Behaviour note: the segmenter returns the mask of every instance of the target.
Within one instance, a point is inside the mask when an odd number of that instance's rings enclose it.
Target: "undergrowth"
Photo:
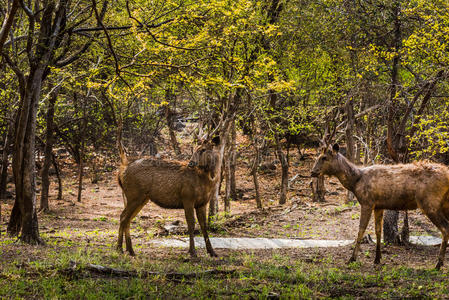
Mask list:
[[[142,247],[135,258],[117,253],[112,244],[104,245],[88,242],[80,243],[71,241],[71,234],[64,231],[46,237],[47,246],[28,246],[2,235],[0,241],[0,298],[5,299],[166,299],[220,298],[237,299],[292,299],[328,298],[357,299],[425,298],[446,298],[449,293],[449,282],[447,266],[440,272],[434,270],[386,264],[378,267],[359,262],[348,265],[340,260],[335,261],[332,255],[303,256],[300,249],[290,250],[239,251],[221,250],[222,258],[209,258],[204,250],[200,250],[198,260],[190,260],[184,249],[158,248],[154,249]],[[87,272],[82,268],[88,264],[100,265],[122,270],[135,272],[136,276],[114,276]],[[171,271],[181,274],[202,273],[207,270],[229,270],[234,272],[227,274],[206,274],[191,278],[170,278],[165,275]],[[159,272],[155,275],[145,275],[148,271]]]

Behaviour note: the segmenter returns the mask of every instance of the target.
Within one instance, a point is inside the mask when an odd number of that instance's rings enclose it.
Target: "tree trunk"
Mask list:
[[[174,151],[177,156],[181,154],[180,148],[176,138],[176,134],[174,129],[174,125],[173,114],[169,106],[168,105],[166,106],[165,115],[168,128],[171,144]],[[170,95],[168,91],[166,93],[167,101],[171,100],[170,99]]]
[[[80,150],[78,170],[78,190],[77,201],[80,202],[81,202],[82,194],[83,183],[84,169],[84,154],[85,143],[84,138],[81,137],[82,141],[81,140]]]
[[[408,215],[408,211],[404,211],[404,215],[403,224],[404,222],[401,232],[401,240],[402,244],[409,244],[409,228]]]
[[[63,196],[62,180],[60,174],[59,166],[58,166],[56,158],[53,152],[52,155],[52,163],[57,177],[58,183],[58,193],[57,200],[62,200]]]
[[[224,168],[225,186],[224,207],[225,212],[228,213],[230,212],[231,189],[230,186],[231,177],[230,166],[230,156],[231,156],[229,144],[228,145],[227,149],[228,148],[225,152],[224,163]]]
[[[85,151],[85,142],[84,133],[85,131],[86,133],[88,121],[87,123],[86,104],[86,99],[82,99],[82,113],[83,119],[82,124],[79,128],[80,131],[78,135],[79,139],[79,146],[80,148],[79,153],[78,176],[78,190],[77,201],[81,203],[83,184],[84,169]],[[75,104],[77,101],[76,96],[76,92],[74,95],[75,99]]]
[[[13,138],[14,130],[14,128],[10,122],[8,126],[7,132],[5,136],[3,151],[2,156],[2,168],[0,178],[0,199],[4,199],[5,197],[7,187],[8,173],[8,168],[9,162],[8,160],[11,149],[10,145]]]
[[[278,135],[276,133],[275,137],[276,149],[277,155],[281,163],[282,174],[281,181],[281,191],[280,195],[279,204],[284,204],[287,202],[288,184],[288,177],[289,167],[288,162],[286,156],[283,151],[281,145]]]
[[[262,209],[263,207],[260,195],[260,191],[257,171],[260,163],[260,149],[255,140],[253,138],[253,143],[255,150],[255,154],[253,164],[251,169],[251,173],[253,178],[255,193],[255,197],[257,208]]]
[[[231,132],[230,159],[230,198],[234,200],[234,201],[237,200],[236,185],[236,180],[235,176],[236,168],[236,161],[237,157],[236,150],[236,135],[235,120],[232,120],[231,128]]]
[[[281,205],[285,204],[287,200],[288,186],[288,176],[289,166],[287,158],[283,151],[279,136],[277,132],[275,132],[274,135],[275,146],[276,152],[281,164],[281,187],[279,203]],[[269,95],[270,106],[274,109],[276,109],[277,95],[274,91],[270,90]]]
[[[52,154],[53,145],[54,139],[53,129],[54,115],[54,109],[57,98],[58,92],[54,91],[49,99],[47,111],[47,117],[46,124],[47,122],[46,135],[46,142],[44,152],[44,162],[43,167],[41,172],[42,182],[42,188],[40,204],[40,210],[45,212],[49,211],[49,207],[48,198],[50,181],[49,180],[49,169],[53,159]]]
[[[24,242],[32,244],[38,244],[42,242],[39,235],[36,206],[35,175],[35,138],[37,109],[40,96],[44,70],[44,67],[40,65],[35,69],[31,69],[27,79],[26,86],[23,94],[21,100],[18,119],[17,119],[13,159],[13,170],[16,189],[16,198],[7,231],[11,234],[16,235],[21,231],[20,238]]]
[[[347,118],[347,123],[345,131],[346,143],[347,152],[346,153],[346,157],[349,161],[354,162],[354,151],[355,145],[354,141],[353,132],[355,122],[354,115],[353,103],[352,99],[349,99],[346,104],[345,107]],[[354,202],[354,194],[350,191],[348,191],[347,194],[346,203],[350,203]]]
[[[312,193],[312,201],[315,202],[325,202],[325,191],[326,193],[324,182],[324,176],[322,175],[315,178],[315,177],[311,179],[310,185]]]
[[[393,244],[397,245],[400,244],[400,239],[398,231],[398,223],[399,211],[386,210],[385,212],[383,225],[384,235],[384,242],[388,244]]]

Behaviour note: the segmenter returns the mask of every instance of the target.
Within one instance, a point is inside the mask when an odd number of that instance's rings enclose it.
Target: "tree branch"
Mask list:
[[[98,23],[105,33],[108,44],[108,46],[113,56],[115,65],[115,71],[117,76],[121,79],[122,79],[125,84],[130,88],[132,88],[130,86],[125,79],[121,76],[120,71],[119,61],[117,56],[113,48],[112,42],[108,31],[104,25],[100,16],[97,9],[97,5],[96,0],[91,0],[93,5],[94,12]]]
[[[13,2],[9,12],[6,12],[6,15],[4,21],[0,30],[0,53],[2,53],[3,47],[4,44],[11,28],[16,14],[19,6],[19,1],[17,0],[13,0]]]

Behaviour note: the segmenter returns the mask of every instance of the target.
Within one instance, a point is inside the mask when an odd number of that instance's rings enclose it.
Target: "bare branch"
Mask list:
[[[13,23],[14,18],[17,12],[19,6],[19,2],[18,0],[14,0],[10,9],[6,14],[4,21],[0,30],[0,53],[2,53],[3,47],[4,44],[11,28]]]
[[[23,9],[27,15],[30,19],[34,19],[34,14],[32,10],[27,6],[23,0],[20,0],[20,3]]]
[[[100,26],[100,27],[80,28],[75,29],[71,32],[75,33],[90,32],[100,31],[104,31],[104,28]],[[171,19],[164,21],[157,24],[149,25],[139,25],[136,27],[141,28],[157,28],[162,26],[163,25],[173,21],[175,19]],[[123,26],[113,26],[105,27],[108,31],[111,30],[125,30],[129,29],[133,27],[133,25],[125,25]]]

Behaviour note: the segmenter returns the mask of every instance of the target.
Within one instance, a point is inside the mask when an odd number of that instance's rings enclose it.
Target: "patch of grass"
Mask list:
[[[448,272],[431,270],[386,264],[381,267],[374,267],[366,262],[357,262],[347,265],[330,254],[323,254],[322,250],[315,252],[312,259],[308,259],[300,249],[261,251],[223,251],[225,255],[220,258],[210,258],[202,248],[198,250],[199,258],[193,261],[189,259],[185,249],[136,247],[137,257],[117,253],[113,248],[115,239],[107,245],[99,242],[67,242],[75,237],[77,232],[70,233],[62,231],[46,238],[48,242],[46,246],[31,247],[18,243],[13,239],[1,236],[0,250],[0,298],[99,299],[149,298],[154,299],[177,298],[212,298],[251,299],[280,298],[284,299],[335,298],[345,299],[358,298],[417,298],[421,297],[444,298],[449,294]],[[143,274],[149,271],[162,273],[155,276],[115,277],[87,272],[80,267],[89,264],[96,264]],[[192,278],[181,278],[171,279],[163,275],[168,272],[187,273],[201,273],[210,269],[227,270],[236,270],[231,274],[202,275]],[[67,273],[73,266],[75,271]],[[52,244],[51,240],[61,240]]]

